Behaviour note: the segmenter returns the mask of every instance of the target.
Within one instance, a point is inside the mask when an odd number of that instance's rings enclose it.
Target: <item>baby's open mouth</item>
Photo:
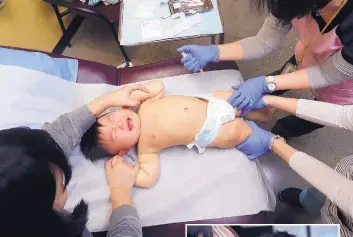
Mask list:
[[[128,118],[127,120],[128,126],[128,128],[131,132],[133,128],[133,122],[131,118]]]

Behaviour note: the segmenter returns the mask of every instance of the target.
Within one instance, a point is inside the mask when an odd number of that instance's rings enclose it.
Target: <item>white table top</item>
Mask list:
[[[170,14],[168,4],[160,4],[160,1],[156,0],[124,0],[121,7],[122,15],[120,30],[120,41],[121,45],[130,46],[160,41],[164,41],[181,39],[213,35],[223,33],[222,23],[218,7],[218,3],[217,0],[212,0],[213,5],[213,9],[207,12],[200,13],[201,18],[201,22],[193,27],[171,37],[168,35],[167,31],[182,21],[180,18],[176,19],[167,18],[162,20],[161,16],[166,16]],[[143,37],[141,23],[152,20],[158,20],[160,25],[161,33],[158,37]],[[141,1],[155,2],[156,3],[152,18],[136,18],[135,15],[138,7]],[[187,22],[196,15],[192,16],[186,16]]]

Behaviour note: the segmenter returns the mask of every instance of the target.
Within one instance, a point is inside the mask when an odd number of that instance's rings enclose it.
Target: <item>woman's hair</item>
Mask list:
[[[82,201],[76,206],[72,214],[60,212],[53,210],[53,204],[55,199],[56,189],[56,180],[54,172],[51,167],[55,165],[61,170],[65,179],[65,187],[67,186],[71,178],[72,173],[71,168],[62,149],[52,138],[49,133],[43,130],[20,127],[0,131],[0,221],[1,225],[0,232],[0,236],[80,236],[83,231],[87,218],[87,205]]]
[[[286,24],[295,18],[300,18],[312,12],[322,8],[328,4],[332,0],[252,0],[252,5],[259,11],[266,9],[276,17]]]
[[[199,236],[206,237],[213,237],[212,226],[187,226],[187,237],[201,237]]]

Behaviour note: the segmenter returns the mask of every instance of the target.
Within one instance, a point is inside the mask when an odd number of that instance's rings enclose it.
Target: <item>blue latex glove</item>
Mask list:
[[[237,146],[237,149],[242,152],[248,156],[249,160],[253,160],[258,158],[258,157],[262,156],[270,151],[271,139],[275,135],[257,126],[254,122],[250,121],[246,121],[246,122],[252,129],[252,133],[244,142]]]
[[[242,117],[246,115],[246,114],[252,110],[257,109],[259,109],[268,108],[268,107],[264,102],[263,98],[265,97],[263,96],[257,101],[256,101],[254,105],[249,108],[247,108],[243,109],[240,115],[240,117]]]
[[[193,72],[198,72],[202,69],[210,62],[217,62],[217,61],[219,57],[219,51],[218,46],[214,45],[207,46],[191,45],[186,45],[177,49],[177,51],[181,53],[183,52],[187,55],[186,56],[182,58],[181,62],[184,64],[184,67]]]
[[[266,81],[264,76],[253,78],[252,78],[239,85],[231,87],[235,90],[231,96],[228,100],[228,101],[232,106],[237,108],[238,110],[243,109],[248,112],[255,108],[254,107],[254,106],[257,101],[267,93],[270,93],[270,90],[268,89]]]

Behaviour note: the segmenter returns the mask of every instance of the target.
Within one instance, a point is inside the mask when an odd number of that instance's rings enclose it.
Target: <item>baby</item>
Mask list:
[[[130,95],[135,99],[143,101],[138,110],[137,114],[129,109],[123,109],[103,115],[97,121],[87,132],[83,137],[81,143],[81,149],[86,157],[94,161],[99,158],[116,155],[123,156],[137,143],[137,156],[139,167],[139,172],[135,185],[141,187],[150,187],[155,184],[159,176],[159,152],[167,147],[185,145],[191,149],[195,145],[200,153],[204,152],[206,147],[229,148],[235,147],[248,138],[252,131],[249,125],[241,118],[236,118],[240,113],[227,102],[233,91],[217,91],[212,94],[204,96],[180,96],[176,95],[163,97],[164,93],[164,86],[161,81],[155,80],[144,85],[149,89],[150,93],[135,91]],[[247,114],[247,119],[266,121],[270,113],[266,108],[262,110],[254,111]]]

